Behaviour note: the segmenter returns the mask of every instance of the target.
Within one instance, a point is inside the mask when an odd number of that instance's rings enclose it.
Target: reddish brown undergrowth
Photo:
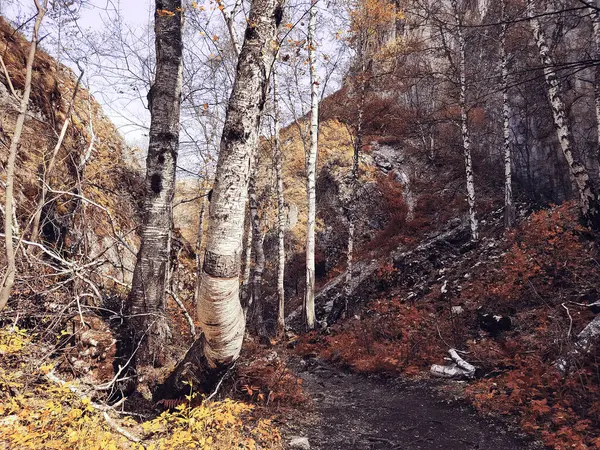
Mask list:
[[[297,377],[289,366],[289,355],[278,346],[268,349],[250,338],[246,340],[240,362],[236,365],[234,387],[234,396],[248,402],[266,406],[283,407],[296,407],[306,403],[307,398],[302,387],[302,379]]]
[[[311,354],[338,363],[358,372],[415,375],[425,375],[431,363],[442,363],[449,346],[466,351],[465,358],[484,369],[487,376],[470,384],[464,394],[481,413],[512,417],[527,432],[542,439],[545,445],[559,449],[600,448],[600,350],[598,345],[574,362],[573,370],[564,378],[555,368],[555,362],[572,348],[577,335],[594,317],[585,305],[598,299],[600,278],[597,236],[578,225],[578,212],[573,203],[534,212],[513,231],[500,237],[489,229],[484,240],[474,249],[432,274],[426,294],[410,299],[408,288],[401,288],[370,302],[360,315],[333,327],[330,334],[312,333],[304,337],[296,348],[301,355]],[[482,328],[481,315],[486,313],[510,316],[512,323],[511,330],[499,333],[490,333]],[[376,275],[381,278],[398,279],[393,266],[383,266]]]

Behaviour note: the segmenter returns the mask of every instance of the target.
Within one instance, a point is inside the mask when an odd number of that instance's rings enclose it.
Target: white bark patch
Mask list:
[[[199,301],[197,307],[197,312],[200,322],[200,326],[206,338],[204,350],[206,358],[212,368],[218,367],[217,361],[234,361],[239,355],[243,339],[245,324],[244,316],[238,296],[239,282],[238,277],[227,279],[212,277],[203,272],[200,283]]]

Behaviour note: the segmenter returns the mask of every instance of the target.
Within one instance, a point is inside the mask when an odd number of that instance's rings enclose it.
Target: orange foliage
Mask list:
[[[439,285],[430,285],[427,295],[414,298],[411,306],[402,301],[411,291],[393,287],[395,280],[403,277],[390,265],[381,267],[377,274],[386,289],[391,286],[396,290],[391,298],[382,298],[370,303],[360,317],[332,327],[330,336],[312,332],[296,347],[299,354],[311,354],[343,365],[357,372],[420,374],[432,363],[438,363],[450,345],[468,351],[468,360],[485,370],[487,376],[470,384],[466,391],[467,396],[480,411],[516,417],[524,431],[539,436],[547,446],[559,449],[598,448],[600,424],[600,345],[579,358],[574,372],[563,378],[555,368],[555,361],[573,345],[573,338],[593,317],[584,304],[599,297],[598,248],[591,232],[578,225],[577,205],[567,203],[561,206],[535,212],[503,240],[498,242],[496,256],[488,258],[477,255],[462,259],[463,266],[451,267],[461,288],[448,297],[440,294]],[[479,309],[512,316],[514,328],[495,338],[479,329],[477,318]],[[449,307],[460,303],[465,312],[458,316],[450,314]]]

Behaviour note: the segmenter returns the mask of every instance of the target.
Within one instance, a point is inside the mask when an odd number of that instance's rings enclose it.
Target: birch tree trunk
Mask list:
[[[461,130],[465,163],[467,194],[467,199],[469,210],[469,221],[472,241],[477,241],[479,237],[478,228],[478,222],[476,216],[474,177],[473,171],[471,149],[472,144],[471,141],[468,117],[467,100],[466,65],[466,44],[462,21],[458,7],[457,0],[451,0],[451,4],[455,18],[457,27],[456,31],[459,49],[459,71],[460,85],[459,102],[461,117]]]
[[[347,316],[348,310],[348,304],[353,288],[353,256],[356,215],[354,202],[357,196],[358,183],[359,179],[359,156],[362,146],[363,134],[362,130],[366,89],[366,77],[364,60],[362,61],[360,86],[359,93],[358,112],[356,130],[353,146],[353,160],[351,176],[350,196],[346,208],[348,216],[347,264],[344,296],[343,317]],[[364,53],[358,57],[364,58]]]
[[[278,215],[278,254],[277,287],[278,309],[277,330],[279,335],[285,331],[285,291],[284,287],[285,267],[285,235],[286,217],[284,197],[283,172],[283,161],[280,138],[280,123],[278,97],[278,82],[276,69],[273,70],[273,97],[274,119],[274,148],[276,183],[276,188]]]
[[[31,44],[27,58],[24,90],[20,101],[19,112],[10,146],[6,169],[6,184],[5,193],[4,224],[5,244],[7,264],[7,268],[0,291],[0,311],[5,307],[11,294],[12,288],[14,284],[16,268],[13,241],[13,227],[12,220],[14,212],[14,176],[17,153],[30,100],[33,67],[37,46],[40,26],[46,12],[47,1],[41,4],[39,0],[34,0],[37,12],[34,24]]]
[[[316,66],[316,44],[315,40],[317,11],[316,6],[318,0],[311,0],[312,4],[309,13],[308,38],[308,54],[311,89],[310,145],[306,160],[307,174],[307,195],[308,203],[306,249],[306,283],[304,309],[306,325],[309,330],[314,329],[315,325],[315,235],[316,211],[316,172],[318,145],[319,119],[319,101],[318,82]]]
[[[136,357],[136,363],[162,365],[165,361],[165,341],[169,339],[170,333],[165,314],[166,295],[165,291],[169,265],[172,222],[172,203],[174,194],[177,156],[179,145],[179,125],[182,79],[182,23],[181,0],[157,0],[155,16],[156,68],[155,79],[148,96],[151,119],[146,167],[144,214],[140,232],[141,242],[133,275],[132,286],[128,301],[134,343],[140,342]],[[160,14],[158,10],[167,10],[170,14]]]
[[[600,229],[600,210],[597,193],[591,181],[587,170],[579,153],[574,145],[574,141],[565,105],[560,94],[561,88],[560,81],[554,69],[555,64],[550,51],[546,36],[536,15],[536,2],[532,0],[527,0],[527,13],[541,60],[548,90],[548,94],[552,110],[557,136],[578,192],[581,213],[588,225],[595,229]]]
[[[264,315],[264,300],[262,297],[262,277],[265,265],[264,242],[264,234],[262,230],[260,218],[258,211],[259,205],[258,197],[256,193],[254,175],[252,175],[249,182],[249,189],[248,189],[250,209],[250,217],[252,230],[252,235],[253,251],[255,263],[253,269],[251,291],[252,319],[254,322],[254,327],[258,335],[262,338],[267,337],[266,325]]]
[[[253,0],[244,41],[239,57],[235,81],[227,109],[209,212],[204,261],[201,276],[198,304],[198,315],[203,336],[192,345],[184,358],[154,397],[162,397],[190,390],[185,383],[190,377],[197,381],[204,392],[211,391],[219,375],[238,359],[241,348],[245,327],[245,320],[239,296],[240,263],[248,185],[253,155],[258,142],[259,120],[265,103],[270,73],[274,61],[276,31],[283,17],[282,0]]]
[[[504,220],[506,229],[510,229],[514,225],[515,219],[515,207],[513,202],[512,185],[512,165],[510,131],[510,110],[508,86],[508,58],[506,48],[507,18],[506,17],[506,0],[502,0],[501,5],[501,14],[502,20],[500,40],[501,74],[501,80],[503,96],[503,132],[504,154],[505,191]]]

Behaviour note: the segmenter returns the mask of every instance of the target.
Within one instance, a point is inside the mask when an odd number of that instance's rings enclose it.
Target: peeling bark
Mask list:
[[[26,71],[23,95],[20,102],[19,113],[10,146],[6,169],[6,180],[4,218],[5,250],[6,248],[7,267],[0,291],[0,311],[5,307],[9,299],[14,284],[16,268],[15,259],[13,237],[13,227],[12,220],[15,213],[14,208],[14,176],[17,153],[29,104],[31,89],[33,65],[38,42],[38,38],[40,26],[46,12],[47,0],[42,4],[37,0],[35,1],[37,12],[34,24],[31,44],[26,65]]]
[[[172,205],[175,187],[176,165],[179,146],[180,114],[183,56],[181,0],[157,0],[155,15],[156,71],[154,82],[148,95],[151,117],[148,154],[146,164],[145,198],[143,220],[140,230],[141,242],[133,275],[132,286],[128,301],[130,328],[135,343],[140,342],[136,357],[137,364],[148,364],[161,365],[165,363],[165,344],[171,335],[165,314],[166,298],[165,292],[169,266],[172,225]],[[158,10],[167,10],[174,14],[159,14]]]
[[[188,351],[183,360],[156,393],[155,397],[173,396],[190,389],[183,383],[189,379],[195,381],[204,392],[209,392],[220,374],[227,370],[239,357],[245,329],[245,320],[239,296],[240,261],[244,227],[245,210],[253,154],[258,143],[259,119],[265,104],[269,78],[275,55],[274,43],[282,12],[282,0],[253,0],[248,25],[238,62],[236,79],[227,109],[209,212],[205,256],[201,276],[197,309],[202,335]]]

